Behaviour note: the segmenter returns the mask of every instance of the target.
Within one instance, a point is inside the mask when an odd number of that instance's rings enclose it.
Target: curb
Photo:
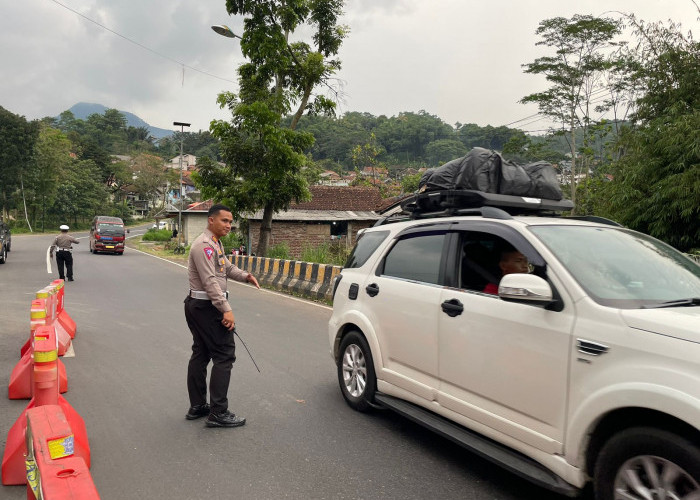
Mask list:
[[[275,289],[293,293],[312,299],[319,299],[332,300],[334,278],[340,274],[341,266],[325,264],[311,263],[301,261],[237,255],[232,257],[232,262],[241,269],[253,273],[260,283]]]

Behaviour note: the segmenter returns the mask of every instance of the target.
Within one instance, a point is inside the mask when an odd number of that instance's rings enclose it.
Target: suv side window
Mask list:
[[[512,249],[522,253],[527,258],[533,256],[533,250],[525,246],[519,241],[517,242],[488,232],[474,231],[464,231],[461,235],[459,246],[460,253],[459,262],[459,288],[483,292],[489,284],[497,286],[503,274],[499,264],[503,249]],[[533,273],[545,278],[545,267],[539,256],[533,263],[530,259],[526,272]],[[523,272],[522,269],[510,272]]]
[[[439,284],[440,272],[445,237],[445,233],[439,234],[414,234],[397,241],[385,258],[383,265],[382,275],[433,284]]]
[[[361,235],[357,241],[355,246],[349,256],[344,268],[359,268],[367,261],[381,243],[381,242],[385,240],[389,233],[389,231],[376,231],[372,232],[366,232]]]

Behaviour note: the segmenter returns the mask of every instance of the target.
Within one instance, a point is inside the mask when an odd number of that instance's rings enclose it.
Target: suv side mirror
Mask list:
[[[531,302],[543,304],[549,303],[553,301],[553,294],[551,286],[545,280],[538,276],[530,274],[523,274],[516,273],[503,276],[499,284],[498,292],[500,297],[506,300],[522,302]]]

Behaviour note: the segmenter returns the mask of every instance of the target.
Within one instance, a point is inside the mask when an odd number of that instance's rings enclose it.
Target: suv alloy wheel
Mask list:
[[[364,337],[358,331],[352,331],[343,337],[340,347],[340,361],[337,366],[338,378],[342,394],[349,406],[358,411],[365,412],[370,410],[376,389],[376,380],[371,351]]]

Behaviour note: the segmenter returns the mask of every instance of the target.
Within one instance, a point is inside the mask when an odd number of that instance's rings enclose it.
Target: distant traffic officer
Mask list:
[[[68,281],[74,281],[73,267],[72,244],[79,244],[80,242],[75,238],[68,234],[69,226],[65,225],[61,225],[60,228],[61,233],[57,235],[50,249],[51,258],[56,250],[56,260],[60,279],[65,279],[66,275]],[[65,275],[64,272],[64,263],[65,265]]]
[[[228,411],[228,390],[232,365],[235,360],[235,345],[234,338],[235,318],[227,299],[228,295],[226,285],[227,277],[238,281],[251,283],[260,289],[257,279],[253,275],[238,268],[227,259],[219,239],[230,232],[233,219],[230,209],[222,204],[215,204],[209,209],[207,229],[192,242],[188,261],[189,293],[185,300],[185,317],[193,337],[192,352],[188,367],[187,383],[190,405],[186,418],[192,420],[208,415],[206,422],[207,427],[237,427],[245,424],[245,419]],[[209,361],[213,362],[209,386],[210,404],[207,404],[207,393],[206,380]]]

